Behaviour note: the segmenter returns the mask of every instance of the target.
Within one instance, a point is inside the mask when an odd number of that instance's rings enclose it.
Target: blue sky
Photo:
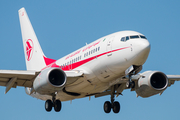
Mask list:
[[[84,0],[68,0],[64,1],[60,0],[47,1],[27,0],[15,0],[17,1],[8,0],[4,1],[0,1],[0,65],[0,69],[15,70],[26,70],[25,64],[20,27],[19,22],[18,11],[21,7],[25,7],[40,43],[43,50],[47,57],[55,59],[58,59],[83,46],[99,38],[117,31],[128,30],[138,31],[146,36],[151,44],[151,51],[148,59],[144,65],[141,72],[149,70],[158,70],[163,72],[166,74],[180,74],[180,51],[179,47],[180,21],[180,6],[179,8],[180,1],[176,0],[172,1],[166,0],[153,0],[149,1],[141,0],[90,0],[92,1]],[[119,114],[115,114],[112,112],[109,114],[105,114],[103,110],[103,105],[105,101],[110,100],[110,96],[108,96],[97,98],[92,97],[90,102],[88,98],[73,100],[71,105],[70,101],[62,102],[62,109],[60,113],[53,112],[47,113],[44,108],[44,101],[38,100],[27,95],[22,87],[11,89],[5,96],[4,92],[6,87],[0,87],[0,119],[12,120],[16,119],[21,120],[44,119],[42,120],[55,119],[63,119],[67,120],[78,119],[84,119],[88,120],[97,119],[107,120],[112,119],[123,119],[130,120],[134,119],[143,120],[161,119],[166,120],[172,119],[177,120],[179,119],[180,97],[180,82],[177,82],[170,87],[160,96],[158,95],[147,98],[136,97],[136,93],[129,90],[123,91],[123,95],[115,99],[121,103],[121,110]]]

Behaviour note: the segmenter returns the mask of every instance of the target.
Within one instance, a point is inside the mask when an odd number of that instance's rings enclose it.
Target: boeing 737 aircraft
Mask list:
[[[137,96],[145,97],[149,97],[157,94],[161,94],[176,81],[180,80],[180,75],[166,75],[162,72],[158,71],[147,71],[143,73],[139,73],[142,69],[143,64],[146,62],[150,51],[150,44],[145,36],[139,32],[131,31],[121,31],[103,37],[69,54],[58,60],[51,59],[45,56],[42,50],[32,26],[24,7],[19,10],[19,16],[25,57],[27,70],[26,71],[12,70],[0,70],[0,85],[6,87],[5,92],[6,93],[12,88],[19,86],[25,87],[25,90],[27,94],[38,99],[45,100],[45,108],[48,112],[52,110],[52,107],[58,113],[61,109],[61,101],[66,101],[80,98],[93,96],[98,97],[110,95],[110,100],[104,103],[104,109],[105,113],[109,113],[112,109],[114,113],[118,113],[120,110],[120,106],[119,102],[115,101],[115,95],[118,96],[122,94],[123,90],[129,89],[136,92]]]

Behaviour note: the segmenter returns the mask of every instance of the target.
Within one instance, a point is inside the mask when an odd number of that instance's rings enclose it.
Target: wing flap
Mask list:
[[[17,86],[32,87],[34,79],[39,73],[40,72],[33,71],[29,71],[13,70],[0,70],[0,86],[5,86],[6,88],[5,94],[6,93],[13,87],[14,88],[16,88]]]
[[[3,82],[5,81],[1,82],[0,80],[0,86],[6,86],[7,82]]]
[[[2,82],[6,82],[10,79],[8,78],[0,78],[0,81]]]

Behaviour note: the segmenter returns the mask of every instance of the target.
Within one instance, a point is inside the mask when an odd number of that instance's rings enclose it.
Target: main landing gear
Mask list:
[[[111,112],[111,108],[112,109],[114,113],[119,113],[120,109],[120,103],[118,101],[114,101],[115,99],[114,100],[114,95],[122,92],[125,86],[127,88],[134,88],[135,86],[135,82],[131,80],[131,75],[129,75],[129,79],[125,85],[124,86],[124,87],[122,85],[122,91],[120,90],[121,91],[116,90],[118,89],[116,85],[115,87],[115,85],[111,87],[111,103],[110,101],[106,101],[104,104],[104,112],[106,113],[110,113]],[[116,93],[114,92],[117,91]]]
[[[46,100],[45,104],[45,108],[47,112],[49,112],[53,109],[51,108],[54,107],[54,109],[57,113],[58,112],[61,110],[61,101],[60,100],[56,100],[55,95],[53,95],[52,100],[52,102],[50,99]]]
[[[105,113],[110,113],[111,112],[111,108],[112,108],[114,113],[119,113],[120,109],[120,105],[119,102],[115,101],[116,102],[112,102],[106,101],[104,104],[104,109]]]
[[[111,108],[112,109],[114,113],[119,113],[120,109],[120,103],[116,101],[114,102],[115,86],[114,88],[114,85],[111,89],[112,93],[111,94],[111,103],[110,101],[106,101],[104,104],[104,112],[106,113],[110,113],[111,112]]]

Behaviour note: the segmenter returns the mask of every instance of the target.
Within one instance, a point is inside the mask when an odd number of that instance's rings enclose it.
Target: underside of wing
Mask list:
[[[29,87],[33,88],[33,83],[35,79],[38,75],[41,72],[33,71],[28,71],[12,70],[0,70],[0,86],[5,86],[6,88],[5,94],[6,93],[13,87],[14,88],[16,88],[18,86]],[[76,81],[77,79],[83,75],[83,73],[79,71],[65,71],[67,78],[67,83],[66,83],[67,85],[72,83]]]
[[[180,75],[167,75],[167,76],[169,80],[180,81]]]
[[[13,87],[14,88],[16,88],[17,86],[32,87],[33,83],[33,81],[35,78],[39,73],[40,72],[32,71],[28,71],[12,70],[0,70],[0,86],[5,86],[6,88],[5,94],[6,93]]]
[[[75,82],[77,79],[78,81],[78,78],[82,77],[84,73],[80,71],[76,70],[71,70],[73,71],[64,71],[67,77],[67,81],[66,86],[71,84]]]
[[[146,71],[146,72],[131,76],[131,79],[134,85],[134,86],[130,88],[132,92],[133,91],[136,91],[137,95],[138,96],[145,97],[149,97],[156,94],[162,94],[165,89],[175,83],[175,81],[180,81],[180,75],[165,75],[164,73],[157,71]],[[128,82],[128,78],[125,77],[120,80],[122,82],[119,82],[115,85],[114,85],[105,91],[101,93],[95,94],[95,97],[99,97],[107,95],[116,94],[117,96],[122,93],[123,90],[128,88],[126,83]],[[112,87],[114,87],[114,92],[112,91]]]
[[[170,87],[173,83],[174,84],[175,81],[180,81],[180,75],[167,75],[167,77],[169,81],[169,85]]]

